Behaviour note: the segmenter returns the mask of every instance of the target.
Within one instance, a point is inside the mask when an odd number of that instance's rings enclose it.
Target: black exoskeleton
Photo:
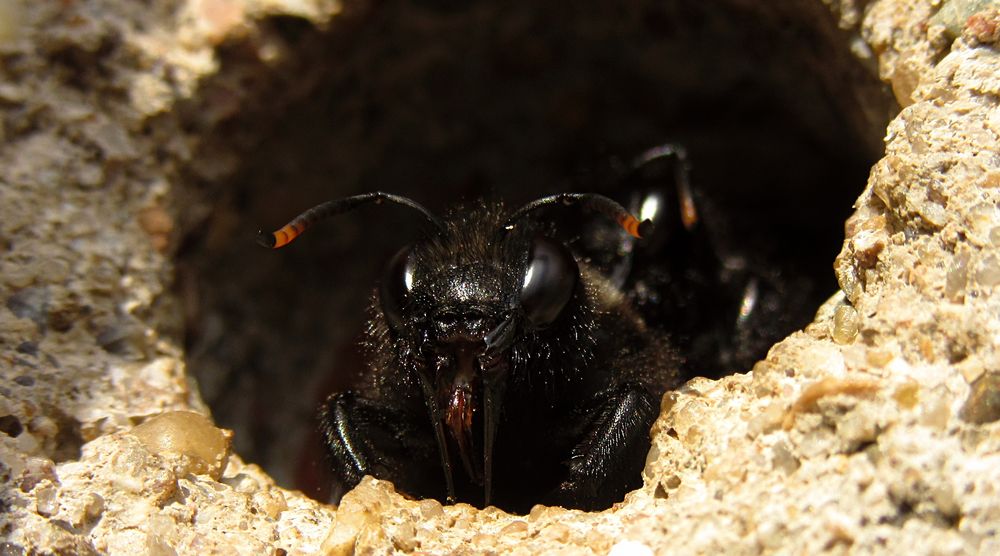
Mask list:
[[[366,381],[355,390],[331,395],[321,409],[322,430],[342,489],[351,488],[366,474],[392,481],[399,490],[412,496],[490,505],[522,513],[538,502],[583,509],[604,509],[641,484],[640,472],[650,445],[649,432],[665,390],[676,385],[678,362],[661,333],[648,329],[612,281],[575,256],[538,215],[552,206],[569,205],[610,216],[634,237],[649,229],[611,200],[597,195],[566,194],[543,198],[509,214],[498,204],[457,212],[443,221],[412,200],[383,193],[370,193],[327,203],[308,211],[274,234],[261,234],[259,241],[272,248],[287,244],[314,221],[370,203],[389,201],[420,210],[430,225],[424,236],[395,255],[374,294],[364,343],[370,368]]]
[[[730,226],[736,219],[745,222],[752,210],[740,215],[719,208],[718,190],[714,199],[704,188],[692,187],[687,151],[679,144],[667,143],[648,149],[626,163],[620,164],[616,173],[597,183],[615,183],[615,194],[628,210],[655,223],[655,230],[638,241],[601,219],[580,219],[574,251],[585,258],[628,297],[631,305],[649,327],[665,331],[681,359],[681,377],[687,379],[696,376],[716,378],[752,368],[776,342],[812,321],[816,307],[829,296],[798,257],[786,255],[787,244],[765,236],[765,244],[744,226],[736,231]]]

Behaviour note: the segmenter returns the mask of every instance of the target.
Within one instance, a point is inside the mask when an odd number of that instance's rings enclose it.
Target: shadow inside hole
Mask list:
[[[216,128],[214,142],[235,148],[240,157],[234,180],[204,181],[186,197],[204,217],[192,229],[178,263],[182,299],[186,305],[188,362],[219,424],[236,430],[236,451],[262,466],[283,486],[295,486],[322,500],[326,495],[326,464],[315,436],[315,408],[328,393],[346,388],[365,368],[356,346],[371,291],[391,255],[414,238],[421,223],[406,210],[367,210],[323,224],[289,249],[270,253],[252,243],[257,227],[276,228],[306,208],[335,197],[378,189],[409,196],[439,213],[487,195],[516,206],[546,193],[587,190],[622,196],[621,161],[652,145],[670,141],[686,145],[691,155],[694,186],[710,199],[729,247],[802,272],[809,292],[795,303],[808,315],[836,288],[830,266],[842,240],[842,225],[876,157],[892,103],[875,77],[853,57],[830,15],[803,2],[781,3],[754,11],[737,2],[702,7],[701,3],[636,1],[612,6],[590,1],[568,10],[541,5],[505,6],[487,1],[447,7],[422,3],[385,2],[375,6],[351,5],[325,32],[282,20],[279,30],[304,68],[301,98],[269,112],[269,100],[281,92],[254,58],[231,44],[219,79],[246,74],[251,107]],[[749,370],[745,367],[690,372],[704,374]]]

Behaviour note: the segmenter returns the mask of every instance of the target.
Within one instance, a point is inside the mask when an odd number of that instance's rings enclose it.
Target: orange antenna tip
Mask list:
[[[266,233],[262,230],[258,230],[256,236],[256,240],[257,244],[270,249],[276,248],[276,241],[273,233]]]
[[[293,223],[287,225],[276,231],[270,234],[259,231],[257,235],[257,243],[265,247],[272,249],[277,249],[286,245],[292,241],[304,231],[304,227],[299,227]]]
[[[652,232],[653,224],[651,220],[647,219],[640,221],[629,213],[622,213],[617,220],[619,224],[627,233],[636,238],[641,238]]]

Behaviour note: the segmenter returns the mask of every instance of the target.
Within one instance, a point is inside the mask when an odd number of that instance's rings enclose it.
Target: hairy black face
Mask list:
[[[447,229],[401,250],[390,262],[378,290],[377,310],[381,310],[395,353],[410,355],[396,361],[405,371],[418,377],[436,434],[461,460],[469,481],[486,486],[492,481],[492,451],[507,381],[512,367],[525,368],[538,344],[573,340],[569,335],[576,329],[564,314],[575,296],[585,296],[576,290],[580,279],[578,265],[567,247],[560,241],[535,233],[531,225],[507,230],[499,210],[479,209],[450,222]],[[517,353],[520,365],[513,364]],[[574,299],[577,306],[584,300]]]

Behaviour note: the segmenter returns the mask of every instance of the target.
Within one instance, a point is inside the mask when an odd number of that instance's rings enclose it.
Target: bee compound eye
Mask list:
[[[579,269],[572,255],[564,244],[544,237],[537,237],[533,244],[520,295],[520,302],[528,321],[536,328],[543,328],[553,323],[560,315],[572,296],[579,274]]]
[[[404,314],[413,284],[413,265],[410,246],[403,248],[392,258],[387,267],[379,288],[379,296],[381,308],[388,322],[392,328],[397,330],[401,328],[405,319]]]

